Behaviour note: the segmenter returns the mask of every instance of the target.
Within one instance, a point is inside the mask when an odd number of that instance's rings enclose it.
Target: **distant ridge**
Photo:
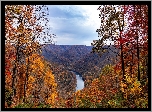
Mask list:
[[[112,45],[110,46],[107,45],[103,47],[107,48],[108,52],[104,53],[103,54],[101,57],[95,53],[91,53],[92,49],[93,46],[79,45],[57,45],[47,44],[42,50],[42,55],[43,55],[45,59],[49,61],[57,64],[62,65],[66,68],[68,69],[72,69],[77,72],[78,72],[83,75],[86,72],[96,72],[94,73],[98,74],[99,70],[104,67],[104,65],[108,64],[113,63],[110,59],[114,58],[115,59],[116,54],[114,53],[110,50],[108,50],[109,48],[113,50],[115,50],[115,49]],[[91,69],[95,67],[98,68],[97,71],[94,71]]]
[[[44,45],[49,45],[62,46],[92,46],[90,45],[65,45],[53,44],[47,43],[49,44],[41,44]]]

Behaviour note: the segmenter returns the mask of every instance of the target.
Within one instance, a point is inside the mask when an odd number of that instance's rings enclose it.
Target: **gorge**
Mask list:
[[[92,46],[78,45],[48,45],[50,44],[46,45],[42,48],[42,55],[52,66],[51,68],[56,79],[58,86],[59,91],[61,91],[60,95],[66,94],[70,92],[74,92],[75,91],[80,90],[86,87],[90,84],[93,79],[98,78],[104,65],[109,64],[114,64],[114,60],[116,59],[116,54],[118,51],[116,48],[111,45],[112,46],[104,46],[107,47],[107,52],[103,53],[102,56],[97,55],[99,54],[91,53],[92,49]]]

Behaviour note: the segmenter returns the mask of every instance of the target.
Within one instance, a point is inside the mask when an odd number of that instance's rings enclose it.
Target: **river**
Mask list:
[[[76,75],[77,83],[76,91],[79,90],[83,89],[84,87],[84,80],[83,82],[82,77],[79,76],[82,76],[78,73],[74,71],[70,71],[72,72]]]

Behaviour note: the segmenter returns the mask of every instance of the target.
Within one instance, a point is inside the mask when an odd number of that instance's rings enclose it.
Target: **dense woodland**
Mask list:
[[[87,83],[87,77],[92,81],[93,79],[98,77],[100,73],[102,68],[107,64],[113,64],[115,63],[114,60],[116,58],[116,54],[111,51],[112,50],[117,53],[118,53],[118,49],[117,49],[112,46],[104,46],[104,48],[108,48],[108,51],[101,56],[101,57],[98,55],[94,53],[91,53],[92,47],[93,46],[75,45],[47,45],[43,47],[42,54],[46,60],[50,62],[51,63],[55,63],[63,67],[63,69],[76,71],[76,72],[80,73],[82,78],[85,82],[85,85],[87,85],[90,83]]]
[[[52,42],[56,35],[49,32],[50,30],[46,24],[50,21],[47,19],[48,13],[48,6],[22,5],[6,5],[5,8],[5,108],[148,108],[148,34],[148,5],[105,5],[99,6],[98,10],[100,10],[99,18],[101,19],[101,27],[97,30],[100,40],[93,40],[92,46],[74,45],[53,45]],[[81,74],[85,84],[85,87],[81,90],[76,91],[76,75],[69,71],[72,70]],[[105,40],[110,40],[115,43],[112,45],[106,45]],[[42,40],[46,43],[38,43]]]

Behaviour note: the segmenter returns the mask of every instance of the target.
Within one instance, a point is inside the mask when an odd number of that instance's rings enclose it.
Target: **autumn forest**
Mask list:
[[[51,21],[47,18],[48,12],[48,7],[44,5],[5,5],[5,108],[149,108],[148,99],[148,58],[148,9],[148,5],[100,5],[97,10],[100,10],[99,17],[101,21],[101,26],[96,30],[99,40],[92,40],[91,46],[79,45],[56,45],[52,43],[57,34],[50,33],[50,28],[46,25]],[[77,85],[76,75],[70,71],[78,72],[84,82],[84,88],[80,90],[76,90],[76,83]],[[111,41],[111,45],[106,43],[106,40]]]

